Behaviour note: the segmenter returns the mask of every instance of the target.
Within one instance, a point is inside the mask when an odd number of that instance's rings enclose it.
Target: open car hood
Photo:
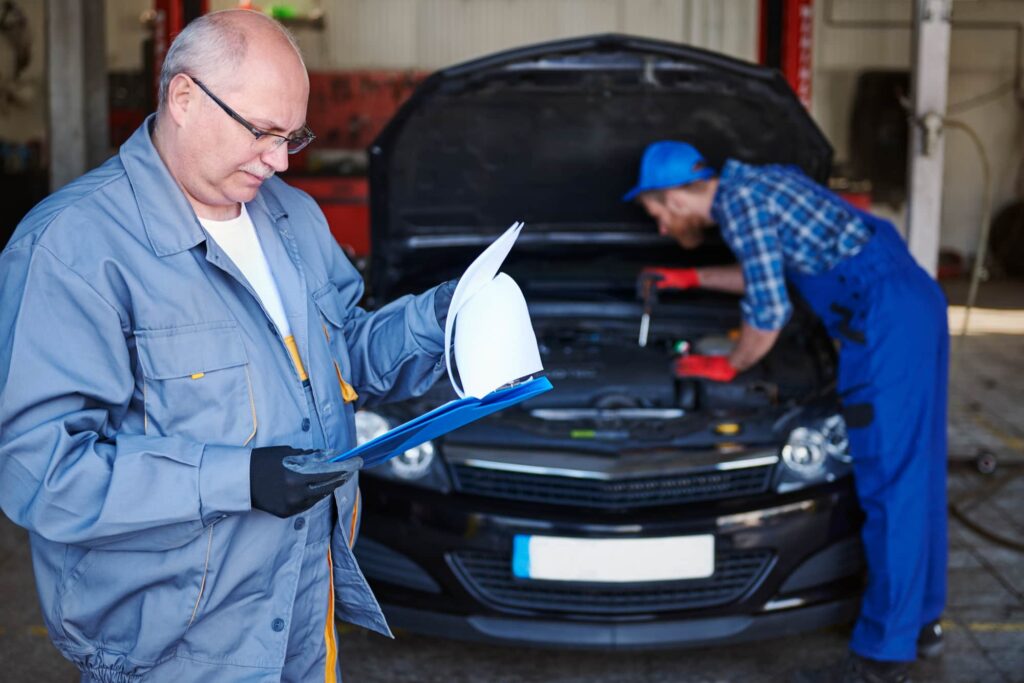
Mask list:
[[[716,169],[729,157],[754,163],[795,163],[816,180],[826,180],[833,149],[777,71],[687,46],[621,35],[599,35],[518,48],[445,69],[430,76],[395,115],[370,148],[372,252],[371,288],[383,300],[458,275],[480,250],[517,219],[528,223],[515,249],[535,261],[559,252],[580,254],[582,244],[602,250],[636,249],[636,259],[620,251],[623,260],[649,264],[651,254],[664,253],[668,242],[657,235],[643,209],[620,198],[634,183],[644,146],[658,139],[683,139],[696,145]]]

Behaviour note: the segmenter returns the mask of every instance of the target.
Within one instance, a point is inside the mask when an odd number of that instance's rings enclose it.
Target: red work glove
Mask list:
[[[656,289],[661,290],[671,289],[678,290],[684,290],[699,287],[700,283],[698,272],[693,268],[661,268],[649,267],[642,270],[639,277],[641,289],[646,281],[651,281]]]
[[[676,360],[674,369],[677,377],[699,377],[721,382],[729,382],[736,376],[737,370],[729,362],[727,357],[723,356],[693,355],[687,355]]]

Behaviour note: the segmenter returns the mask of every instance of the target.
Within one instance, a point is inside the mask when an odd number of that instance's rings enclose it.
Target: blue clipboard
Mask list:
[[[552,389],[552,383],[545,377],[539,377],[506,389],[497,390],[479,399],[470,397],[452,401],[394,428],[374,439],[332,458],[335,462],[358,456],[364,460],[363,468],[376,466],[420,444],[443,435],[484,417],[527,400]]]

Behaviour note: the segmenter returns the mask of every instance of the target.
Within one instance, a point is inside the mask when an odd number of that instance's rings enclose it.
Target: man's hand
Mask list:
[[[289,517],[307,509],[345,483],[362,467],[362,459],[353,458],[338,462],[331,462],[327,455],[321,451],[300,450],[285,446],[253,448],[250,460],[251,505],[253,509],[260,509],[281,518]]]
[[[701,286],[700,277],[696,268],[667,268],[647,267],[642,270],[638,278],[638,291],[641,298],[649,285],[658,290],[683,290],[695,288]]]
[[[721,382],[729,382],[737,375],[737,369],[731,365],[727,357],[723,356],[693,355],[687,355],[676,360],[675,367],[675,373],[677,377],[699,377]]]

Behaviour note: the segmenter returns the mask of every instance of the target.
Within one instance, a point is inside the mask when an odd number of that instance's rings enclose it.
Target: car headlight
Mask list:
[[[365,470],[368,475],[419,486],[445,492],[450,490],[450,483],[442,461],[439,457],[433,442],[427,441],[396,456],[381,465]],[[385,434],[392,426],[390,422],[380,414],[366,410],[359,410],[355,415],[357,446]]]
[[[849,445],[845,423],[841,415],[833,415],[797,427],[792,430],[786,443],[781,450],[781,465],[776,485],[777,492],[783,493],[819,483],[832,481],[851,472]]]
[[[375,412],[361,410],[355,413],[356,438],[357,446],[365,443],[385,434],[390,428],[389,422]]]
[[[391,459],[388,464],[395,475],[402,479],[411,480],[416,480],[426,475],[432,466],[435,458],[435,449],[432,442],[427,441]]]
[[[825,437],[821,432],[803,427],[799,427],[793,430],[786,445],[782,449],[782,458],[785,465],[795,472],[806,477],[812,477],[818,474],[825,464]]]

